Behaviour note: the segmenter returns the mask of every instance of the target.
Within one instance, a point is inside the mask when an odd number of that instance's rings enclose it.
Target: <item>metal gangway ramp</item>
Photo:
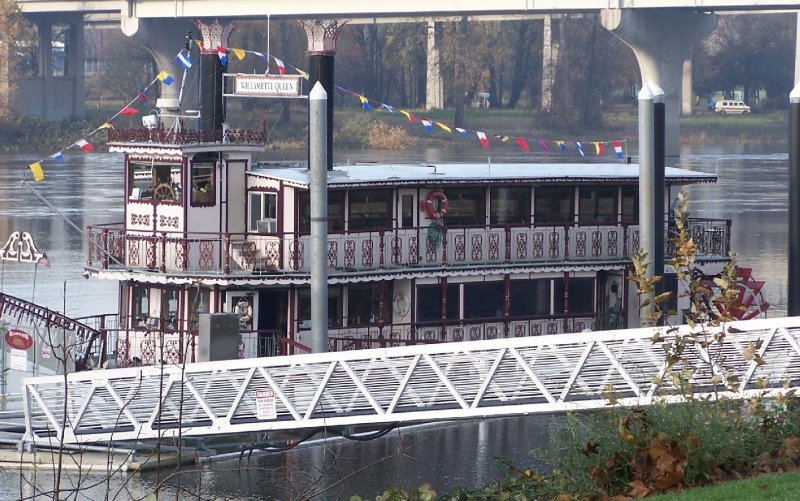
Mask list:
[[[26,443],[84,443],[217,435],[359,425],[423,422],[600,408],[608,405],[612,396],[617,405],[647,405],[674,389],[665,373],[665,346],[653,340],[656,328],[635,329],[402,347],[189,364],[90,371],[57,376],[31,378],[24,380]],[[800,317],[728,323],[722,350],[726,366],[708,363],[717,358],[699,343],[688,347],[685,356],[691,361],[696,397],[718,393],[733,398],[784,392],[800,384]],[[723,383],[737,381],[737,391],[728,391]],[[757,353],[767,362],[758,366],[752,354]],[[709,338],[721,332],[721,328],[708,329]],[[680,336],[690,331],[687,325],[676,330]],[[668,330],[662,327],[659,334],[669,338]]]

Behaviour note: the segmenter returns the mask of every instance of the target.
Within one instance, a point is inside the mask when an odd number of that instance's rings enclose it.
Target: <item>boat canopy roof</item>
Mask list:
[[[639,182],[639,164],[609,163],[586,163],[582,164],[556,163],[427,163],[423,164],[360,164],[336,166],[328,175],[329,187],[426,185],[469,184],[558,184],[573,183],[632,184]],[[305,167],[276,167],[259,165],[250,171],[251,175],[279,180],[306,187],[310,181],[310,171]],[[717,175],[668,167],[665,170],[665,183],[675,185],[717,182]]]

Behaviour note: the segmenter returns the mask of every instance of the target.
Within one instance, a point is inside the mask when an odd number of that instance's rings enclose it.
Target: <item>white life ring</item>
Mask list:
[[[408,315],[410,311],[410,299],[407,293],[403,292],[399,292],[395,294],[393,301],[393,311],[397,316],[404,317]]]
[[[252,318],[253,314],[253,307],[244,295],[239,300],[234,306],[234,312],[239,316],[239,320],[240,328],[246,327]]]

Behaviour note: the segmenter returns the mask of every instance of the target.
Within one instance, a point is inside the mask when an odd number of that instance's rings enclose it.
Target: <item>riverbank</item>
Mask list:
[[[467,110],[465,126],[471,130],[483,130],[489,137],[502,136],[531,138],[548,140],[585,141],[629,140],[635,142],[638,132],[638,119],[635,106],[618,106],[604,115],[604,125],[597,127],[567,128],[544,115],[526,110]],[[786,141],[788,137],[788,119],[786,110],[740,116],[723,116],[705,111],[697,111],[693,116],[681,118],[681,140],[682,144],[772,142]],[[9,152],[33,151],[56,152],[84,137],[104,122],[106,117],[114,114],[114,109],[106,107],[89,107],[87,120],[76,122],[48,122],[37,118],[19,117],[0,119],[0,151]],[[414,141],[408,141],[401,137],[391,143],[394,149],[422,147],[456,147],[469,140],[454,132],[448,133],[436,126],[432,132],[426,132],[424,128],[410,122],[401,114],[376,111],[365,117],[363,110],[347,109],[336,110],[336,127],[340,143],[378,149],[379,145],[369,144],[366,127],[361,126],[365,121],[378,120],[385,122],[400,135],[411,137]],[[304,148],[307,135],[302,109],[298,106],[293,121],[286,127],[279,124],[267,124],[274,149]],[[447,125],[453,123],[453,110],[414,111],[430,120]],[[113,124],[118,127],[138,126],[140,117],[121,117]],[[105,136],[104,130],[95,134],[97,151],[104,151]]]

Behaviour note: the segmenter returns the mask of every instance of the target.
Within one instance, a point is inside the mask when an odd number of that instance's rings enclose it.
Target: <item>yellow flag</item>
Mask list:
[[[239,60],[243,60],[245,58],[246,54],[244,50],[236,48],[234,48],[230,50],[232,50]]]
[[[36,162],[29,165],[29,167],[33,173],[34,181],[38,182],[43,180],[44,176],[42,168],[40,162]]]
[[[306,72],[298,68],[296,68],[298,72],[303,78],[307,79],[309,78],[309,74]]]
[[[438,126],[449,133],[452,133],[451,128],[446,125],[439,122],[435,122],[437,126]]]
[[[114,127],[109,123],[107,122],[99,126],[97,130],[112,128]]]

